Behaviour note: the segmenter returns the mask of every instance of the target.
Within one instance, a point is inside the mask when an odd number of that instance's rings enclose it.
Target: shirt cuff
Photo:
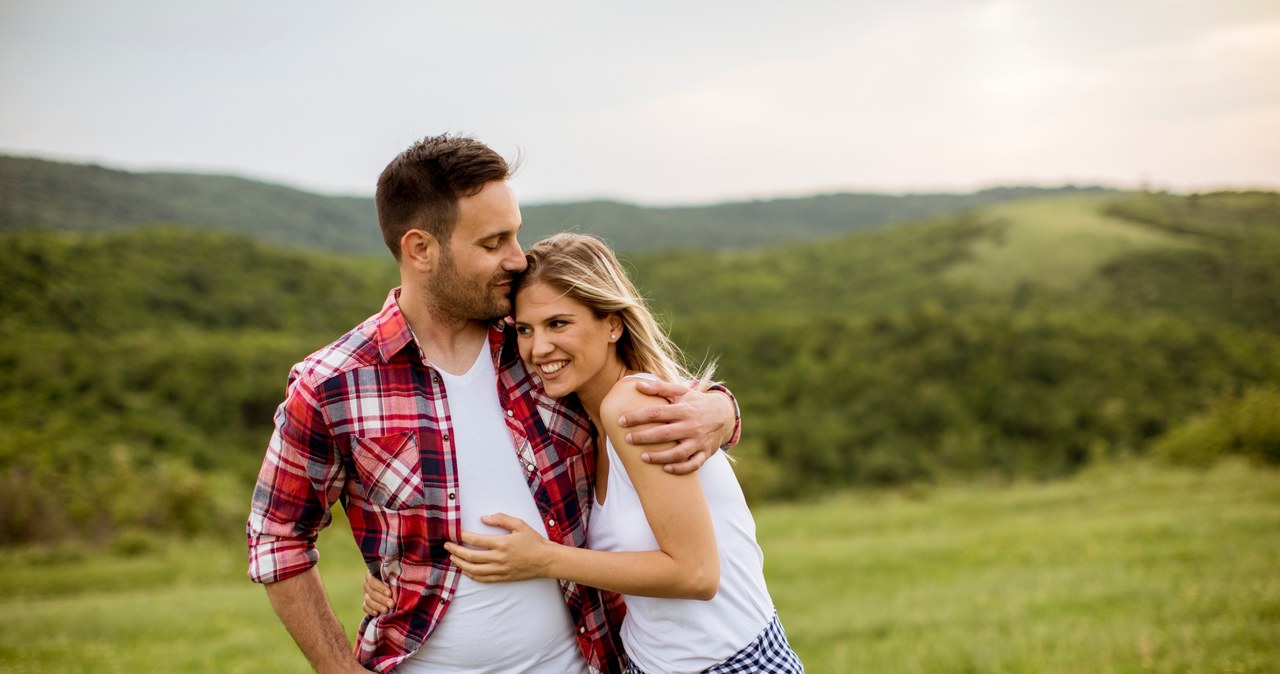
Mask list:
[[[741,412],[736,398],[730,390],[721,384],[713,384],[708,390],[722,393],[728,397],[733,404],[734,414],[734,425],[732,434],[730,438],[720,449],[724,451],[727,451],[739,442],[741,435]]]
[[[274,583],[304,572],[314,566],[318,560],[318,553],[313,542],[302,539],[282,538],[266,535],[255,537],[251,533],[248,544],[249,560],[248,576],[255,583]]]

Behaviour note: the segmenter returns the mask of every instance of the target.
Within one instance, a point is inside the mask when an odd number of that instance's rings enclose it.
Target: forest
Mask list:
[[[843,488],[1059,479],[1106,460],[1147,455],[1190,466],[1207,466],[1230,454],[1263,464],[1280,464],[1280,193],[1254,192],[1183,195],[1070,190],[1028,193],[897,223],[801,236],[766,247],[621,249],[638,283],[694,362],[712,358],[742,407],[745,433],[735,452],[740,478],[753,501],[807,499]],[[338,253],[176,223],[95,230],[6,224],[0,243],[0,486],[0,546],[77,539],[109,542],[162,534],[236,536],[241,530],[250,490],[291,365],[377,310],[397,277],[389,255]],[[804,220],[775,204],[777,221]]]

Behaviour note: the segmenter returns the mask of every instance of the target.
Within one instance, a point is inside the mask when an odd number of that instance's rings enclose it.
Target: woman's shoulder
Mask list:
[[[618,418],[626,413],[640,408],[670,404],[668,400],[659,396],[648,395],[638,390],[637,386],[641,381],[648,380],[655,381],[659,379],[652,375],[641,373],[623,377],[614,384],[601,403],[601,413],[605,424],[612,426],[616,425]]]

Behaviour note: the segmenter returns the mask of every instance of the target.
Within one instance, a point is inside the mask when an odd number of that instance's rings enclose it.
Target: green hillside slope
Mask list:
[[[535,205],[524,208],[525,224],[521,239],[530,242],[564,230],[588,232],[604,237],[618,250],[637,251],[660,249],[731,249],[761,247],[786,242],[825,238],[834,234],[866,230],[989,205],[1038,196],[1082,193],[1099,194],[1107,190],[1069,187],[1049,189],[1027,188],[996,188],[968,194],[933,193],[897,195],[862,193],[846,193],[690,207],[641,207],[612,202]]]
[[[1280,331],[1280,304],[1273,293],[1280,264],[1280,194],[1258,192],[1180,197],[1166,195],[1084,196],[1026,199],[895,228],[750,251],[675,251],[658,255],[633,254],[629,258],[642,286],[662,306],[684,319],[704,314],[753,314],[778,311],[794,316],[809,314],[860,314],[888,312],[928,302],[946,310],[966,308],[1022,309],[1030,306],[1074,308],[1098,307],[1146,312],[1162,308],[1184,317],[1229,318],[1226,307],[1240,305],[1231,321],[1245,327],[1269,327]]]
[[[765,249],[709,252],[672,251],[629,256],[640,285],[693,356],[718,355],[721,375],[738,395],[746,423],[738,468],[752,498],[804,495],[839,485],[1059,476],[1072,473],[1099,456],[1147,453],[1153,442],[1209,413],[1216,431],[1204,453],[1243,452],[1280,459],[1280,409],[1280,194],[1250,193],[1190,196],[1140,195],[1104,200],[1077,197],[1019,202],[896,227]],[[0,488],[0,543],[142,527],[191,531],[228,524],[217,507],[190,510],[190,500],[220,504],[221,483],[249,480],[263,449],[288,366],[377,310],[396,273],[386,257],[354,258],[285,251],[237,236],[184,229],[147,229],[103,235],[27,232],[0,235]]]
[[[378,252],[382,248],[371,199],[321,196],[290,188],[233,177],[168,173],[134,173],[100,167],[0,155],[0,232],[27,229],[95,233],[174,223],[194,228],[239,233],[284,246],[296,246],[345,252]]]
[[[798,495],[825,483],[912,481],[956,474],[1053,475],[1074,470],[1096,455],[1142,452],[1153,439],[1216,404],[1230,406],[1250,389],[1280,385],[1280,194],[1256,193],[1176,197],[1146,194],[1118,200],[1064,199],[1023,202],[898,228],[767,250],[632,258],[640,284],[669,315],[674,332],[695,356],[720,353],[722,375],[730,382],[750,382],[739,391],[746,416],[758,424],[747,449],[775,462],[768,488]],[[1259,428],[1273,443],[1280,444],[1272,427]]]
[[[87,235],[27,231],[4,235],[0,258],[0,332],[53,331],[98,338],[142,330],[171,330],[183,328],[213,331],[264,330],[298,334],[344,330],[376,309],[398,278],[393,262],[374,257],[340,256],[282,249],[232,234],[169,227],[137,229],[111,234]]]
[[[27,229],[93,233],[168,223],[243,234],[278,245],[365,254],[385,254],[371,198],[325,196],[233,177],[166,173],[132,173],[112,169],[0,155],[0,232]],[[971,194],[843,194],[689,207],[644,207],[613,202],[591,202],[524,206],[522,240],[530,243],[558,231],[571,230],[597,233],[621,250],[646,250],[670,248],[745,248],[871,228],[1036,195],[1102,191],[1069,187],[1057,189],[1027,188],[995,188]]]
[[[969,259],[950,268],[946,275],[948,281],[977,288],[984,292],[1010,298],[1028,283],[1068,291],[1077,288],[1095,276],[1105,265],[1121,256],[1141,251],[1202,248],[1201,242],[1190,237],[1163,231],[1105,212],[1105,206],[1113,200],[1105,197],[1083,197],[1075,199],[1037,199],[999,205],[983,210],[983,216],[997,227],[998,234],[978,241],[971,247]]]

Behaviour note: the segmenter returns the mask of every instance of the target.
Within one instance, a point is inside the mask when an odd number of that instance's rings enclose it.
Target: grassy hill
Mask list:
[[[818,485],[932,479],[948,475],[1059,475],[1087,464],[1092,457],[1145,451],[1154,439],[1210,408],[1241,406],[1252,390],[1280,384],[1280,194],[1258,193],[1184,197],[1142,195],[1120,199],[1072,198],[1018,202],[909,226],[766,250],[632,258],[641,285],[670,316],[674,332],[694,355],[720,354],[721,374],[730,382],[751,382],[739,391],[745,416],[757,424],[742,453],[758,452],[774,465],[767,473],[771,490],[800,495]],[[1262,424],[1223,434],[1234,447],[1250,444],[1241,437],[1257,433],[1280,445],[1280,427]]]
[[[385,254],[371,198],[325,196],[235,177],[170,173],[138,173],[29,158],[0,156],[0,232],[29,229],[93,233],[124,230],[140,226],[177,223],[195,228],[239,233],[284,246],[363,254]],[[590,202],[523,206],[523,241],[532,242],[558,231],[569,230],[593,232],[609,240],[620,250],[646,250],[670,248],[746,248],[883,226],[1035,195],[1102,192],[1099,188],[1023,188],[994,188],[971,194],[840,194],[690,207],[644,207],[614,202]]]
[[[1280,193],[1254,192],[1179,197],[1170,195],[1080,196],[1026,199],[880,231],[851,234],[751,251],[678,251],[628,256],[641,285],[657,304],[682,319],[781,312],[791,316],[883,314],[928,305],[944,311],[963,309],[1027,310],[1096,309],[1139,315],[1161,313],[1200,320],[1222,320],[1242,328],[1260,328],[1280,332],[1280,297],[1274,293],[1280,269]]]
[[[612,202],[531,205],[524,208],[525,224],[521,240],[532,242],[556,232],[568,230],[594,233],[606,239],[618,250],[635,251],[674,249],[731,249],[765,247],[787,242],[827,238],[832,235],[867,230],[1009,201],[1042,196],[1072,194],[1102,194],[1110,191],[1099,188],[1068,188],[995,188],[967,194],[927,193],[897,195],[865,193],[845,193],[689,207],[642,207]]]
[[[228,176],[169,173],[134,173],[93,165],[82,165],[29,158],[0,156],[0,232],[28,229],[92,233],[118,231],[135,227],[177,223],[194,228],[243,234],[284,246],[372,253],[382,248],[371,199],[364,198],[321,196],[290,188]]]
[[[1038,199],[998,205],[985,210],[983,216],[997,228],[998,233],[975,242],[969,251],[969,259],[948,269],[947,280],[960,285],[970,286],[985,294],[1010,298],[1030,284],[1067,292],[1079,289],[1111,261],[1136,252],[1173,249],[1184,251],[1202,248],[1202,242],[1186,235],[1164,231],[1106,212],[1105,205],[1115,200],[1104,197],[1082,197],[1075,199]]]
[[[1152,446],[1193,446],[1199,459],[1234,453],[1280,463],[1280,380],[1280,194],[1226,193],[1187,197],[1153,194],[1106,198],[1076,196],[1015,202],[905,225],[764,249],[630,254],[639,283],[693,355],[718,354],[721,374],[737,393],[747,420],[739,470],[752,499],[804,496],[838,486],[1061,477],[1108,457],[1150,453]],[[116,535],[140,528],[199,532],[237,523],[245,506],[228,486],[252,479],[289,366],[377,309],[395,276],[389,260],[286,251],[234,235],[179,229],[145,229],[94,235],[30,231],[3,235],[0,244],[0,491],[0,543],[85,534]]]

